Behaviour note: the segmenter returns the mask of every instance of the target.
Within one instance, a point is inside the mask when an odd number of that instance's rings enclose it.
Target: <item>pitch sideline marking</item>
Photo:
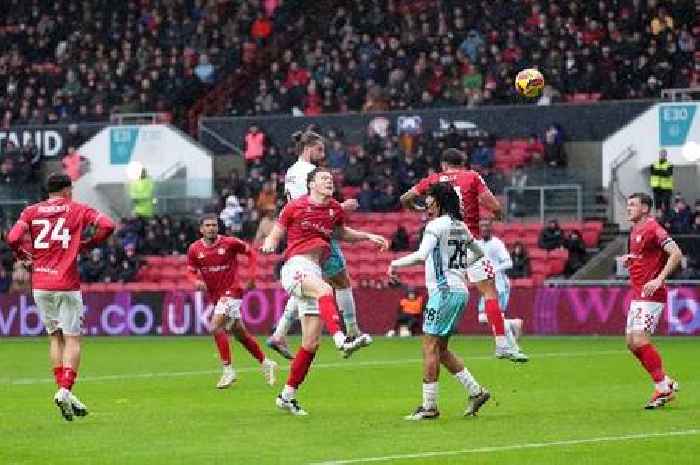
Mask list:
[[[80,383],[134,379],[181,377],[216,374],[221,370],[197,370],[195,371],[166,372],[127,373],[123,374],[90,376],[80,377]],[[314,365],[314,369],[321,368],[345,368],[349,369],[362,367],[385,366],[419,363],[423,360],[415,357],[410,359],[362,361],[356,362],[340,362],[322,363]],[[623,350],[608,350],[604,351],[578,352],[555,352],[534,354],[532,358],[548,358],[590,356],[609,355],[627,353]],[[53,383],[54,378],[23,378],[11,379],[5,378],[0,380],[0,385],[29,385]],[[242,373],[257,371],[260,367],[243,367],[235,370]],[[479,356],[465,357],[465,360],[488,360],[494,357],[490,356]],[[288,367],[280,367],[282,371]]]
[[[534,449],[563,446],[610,442],[616,442],[632,440],[639,440],[663,437],[696,435],[700,434],[700,430],[696,429],[653,433],[644,433],[620,436],[612,436],[534,443],[516,444],[501,446],[484,447],[469,449],[446,451],[441,451],[407,454],[339,460],[334,460],[322,462],[314,462],[309,465],[344,465],[360,463],[379,462],[424,458],[463,455],[529,449]]]

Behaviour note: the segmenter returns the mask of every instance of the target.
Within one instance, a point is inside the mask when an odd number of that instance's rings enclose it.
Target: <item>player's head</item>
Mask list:
[[[61,197],[72,198],[72,182],[70,177],[66,174],[53,172],[48,176],[46,186],[49,196],[54,197]]]
[[[650,214],[653,206],[653,200],[647,193],[633,193],[628,197],[627,204],[627,210],[628,220],[634,223],[639,221]]]
[[[460,204],[460,200],[454,188],[448,182],[441,182],[432,185],[428,190],[425,202],[426,208],[430,217],[435,218],[447,214],[452,218],[458,220],[463,220]]]
[[[442,153],[441,163],[444,170],[450,168],[459,168],[463,167],[465,163],[466,157],[463,152],[454,148],[449,148]]]
[[[484,240],[489,241],[492,236],[492,220],[487,218],[480,220],[479,224],[481,236],[482,236]]]
[[[311,163],[316,164],[325,158],[325,142],[323,137],[315,130],[309,127],[307,129],[295,132],[292,136],[292,138],[296,145],[298,156]]]
[[[334,192],[334,183],[333,176],[330,170],[322,167],[318,167],[308,174],[307,181],[309,192],[318,194],[323,197],[331,197]]]
[[[205,240],[211,241],[217,238],[219,231],[218,217],[213,213],[211,214],[206,214],[200,217],[199,223],[200,227],[200,232]]]

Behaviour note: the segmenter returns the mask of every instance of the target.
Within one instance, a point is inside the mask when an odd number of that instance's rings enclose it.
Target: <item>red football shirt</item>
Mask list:
[[[668,234],[658,223],[655,219],[650,217],[633,226],[629,238],[629,252],[632,256],[629,266],[630,281],[633,291],[633,300],[660,302],[667,302],[667,291],[664,285],[651,296],[642,297],[642,289],[645,284],[657,277],[664,267],[669,256],[663,248],[668,243],[672,240]]]
[[[344,225],[345,216],[340,204],[332,198],[326,204],[317,204],[311,201],[310,197],[307,195],[287,203],[280,215],[278,222],[287,231],[287,248],[284,255],[285,260],[293,256],[319,250],[323,259],[330,254],[330,243],[331,237],[336,228]]]
[[[215,302],[224,296],[238,298],[242,297],[242,290],[238,281],[238,255],[244,254],[250,257],[255,253],[249,245],[237,238],[219,235],[213,244],[209,245],[202,239],[197,240],[189,246],[187,255],[189,271],[194,274],[198,272],[205,284],[211,300]]]
[[[113,222],[107,217],[89,206],[61,197],[57,197],[26,207],[8,236],[8,242],[18,243],[27,232],[31,239],[27,252],[32,256],[32,288],[40,290],[73,291],[81,288],[76,258],[80,252],[82,231],[89,225],[95,225],[99,228],[113,230]]]
[[[476,237],[480,238],[479,220],[480,221],[479,203],[478,199],[480,194],[489,190],[482,177],[476,172],[472,170],[457,169],[432,174],[422,179],[413,189],[415,193],[422,196],[426,194],[431,185],[441,182],[448,182],[453,185],[461,201],[462,209],[464,220],[472,234]]]

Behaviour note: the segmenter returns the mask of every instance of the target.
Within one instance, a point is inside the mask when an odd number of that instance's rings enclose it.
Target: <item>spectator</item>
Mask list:
[[[154,229],[149,228],[146,233],[146,235],[142,242],[142,246],[141,251],[144,255],[165,255],[167,251],[166,252],[165,246],[158,235]]]
[[[666,222],[670,225],[669,232],[672,234],[686,234],[690,228],[691,222],[691,212],[689,207],[681,196],[676,196],[673,207],[669,213]]]
[[[493,148],[486,145],[486,143],[483,139],[479,139],[476,147],[470,158],[470,164],[479,167],[491,167],[493,163],[493,156],[494,158]]]
[[[530,260],[524,245],[520,242],[516,242],[512,251],[511,252],[511,256],[513,263],[512,269],[506,270],[506,274],[511,278],[527,278],[530,274]]]
[[[357,196],[357,200],[359,205],[358,210],[360,211],[367,212],[371,211],[374,205],[374,201],[377,195],[377,192],[374,188],[369,181],[363,181],[362,184],[361,189]]]
[[[133,214],[138,217],[145,218],[152,218],[154,211],[154,193],[155,185],[153,180],[148,174],[146,169],[144,167],[141,171],[139,179],[130,182],[129,187],[129,193],[133,206]]]
[[[278,197],[276,190],[277,187],[275,183],[271,181],[266,181],[263,185],[262,189],[258,195],[256,201],[256,208],[261,211],[274,211],[276,208],[277,197]]]
[[[563,232],[556,219],[553,219],[548,222],[548,226],[541,231],[538,242],[539,248],[547,250],[553,250],[563,246],[564,244],[564,237]]]
[[[546,129],[544,136],[544,160],[547,165],[551,167],[565,167],[567,164],[566,155],[564,150],[562,133],[560,129],[557,125],[553,124]]]
[[[398,314],[394,327],[386,333],[386,337],[393,337],[398,333],[400,337],[408,337],[412,335],[413,329],[420,321],[423,310],[423,296],[418,296],[414,288],[408,288],[406,297],[400,300]]]
[[[194,73],[201,82],[208,85],[213,83],[215,78],[215,70],[214,66],[210,62],[207,54],[200,55],[198,65],[194,68]]]
[[[88,259],[81,262],[80,272],[81,282],[94,283],[102,281],[106,269],[106,265],[102,256],[102,249],[96,248],[91,251]]]
[[[221,212],[219,217],[223,223],[225,228],[233,235],[238,236],[241,231],[243,222],[242,219],[243,209],[241,206],[237,196],[232,194],[227,197],[225,207]]]
[[[525,192],[524,188],[527,186],[528,176],[521,166],[516,166],[511,175],[510,187],[515,188],[511,193],[511,199],[509,207],[513,216],[518,217],[525,215]]]
[[[12,282],[12,275],[14,259],[14,254],[5,241],[5,231],[0,228],[0,294],[5,293],[9,290]]]
[[[244,157],[247,165],[250,165],[253,161],[259,160],[263,157],[264,149],[266,143],[265,136],[259,129],[257,125],[252,124],[245,136],[245,142]]]
[[[385,212],[396,211],[400,208],[399,195],[396,191],[395,185],[391,182],[387,182],[382,189],[376,193],[372,203],[372,211],[379,212]]]
[[[689,234],[700,235],[700,215],[696,215],[694,218],[694,221],[689,230]],[[700,260],[700,257],[697,258]]]
[[[345,169],[348,164],[348,154],[342,143],[339,139],[333,140],[331,148],[328,152],[326,159],[328,167],[332,169],[341,171]]]
[[[344,173],[344,181],[346,185],[353,186],[360,186],[368,174],[366,164],[360,161],[356,155],[350,155],[348,161],[348,165]]]
[[[391,239],[391,245],[390,250],[396,252],[405,251],[410,249],[410,240],[408,232],[403,225],[399,225],[396,230]]]
[[[259,47],[263,47],[266,45],[267,41],[272,34],[273,25],[269,18],[261,11],[257,15],[256,19],[253,23],[251,27],[251,36],[256,42]]]
[[[567,249],[569,253],[564,272],[568,278],[572,275],[586,263],[586,248],[579,231],[575,230],[570,233],[568,237],[564,241],[563,246]]]
[[[650,178],[649,182],[654,195],[654,204],[658,210],[665,212],[671,207],[671,200],[673,189],[673,165],[667,159],[667,152],[664,148],[659,151],[659,159],[650,166]]]

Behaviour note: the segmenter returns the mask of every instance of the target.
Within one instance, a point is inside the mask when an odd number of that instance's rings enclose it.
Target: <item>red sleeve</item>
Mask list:
[[[342,207],[339,203],[336,202],[336,225],[337,227],[341,227],[345,225],[346,218],[346,214]]]
[[[187,277],[190,282],[194,282],[199,280],[198,267],[196,266],[194,244],[189,246],[187,253]]]
[[[288,229],[291,224],[296,210],[295,203],[288,203],[283,209],[277,221],[283,228]]]
[[[672,241],[672,239],[669,235],[667,231],[660,225],[656,222],[654,229],[652,230],[653,238],[653,242],[657,245],[663,249],[665,245]]]
[[[425,195],[429,188],[434,182],[433,175],[421,179],[413,188],[413,191],[417,194],[421,196]]]
[[[490,194],[490,191],[487,185],[480,174],[475,174],[475,180],[476,190],[478,194],[481,194],[485,192],[489,192]]]
[[[84,215],[85,223],[94,225],[96,229],[94,235],[89,240],[85,241],[81,244],[81,250],[86,250],[92,248],[106,240],[115,230],[115,224],[109,217],[91,207],[85,206]]]
[[[24,209],[21,214],[19,219],[13,226],[7,236],[7,242],[10,248],[17,252],[18,252],[22,243],[22,240],[26,233],[30,230],[31,214],[28,209]]]

